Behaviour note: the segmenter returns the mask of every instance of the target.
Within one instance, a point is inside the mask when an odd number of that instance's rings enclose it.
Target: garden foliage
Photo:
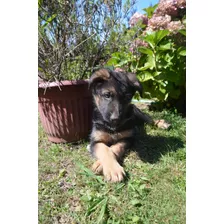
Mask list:
[[[133,14],[133,7],[135,3],[135,0],[127,1],[115,0],[111,1],[97,0],[84,0],[80,1],[74,0],[38,0],[38,73],[41,79],[52,81],[67,79],[79,79],[88,78],[95,68],[101,67],[104,62],[109,59],[111,53],[120,50],[120,46],[124,45],[121,38],[128,22],[128,17]]]
[[[186,1],[167,1],[163,0],[157,5],[149,7],[145,9],[145,15],[135,13],[130,20],[131,29],[127,32],[126,37],[128,45],[127,45],[125,50],[113,53],[111,58],[107,63],[107,65],[126,70],[136,73],[143,86],[144,90],[143,97],[157,100],[162,103],[163,106],[171,107],[185,114],[186,79],[186,27],[185,18]]]
[[[145,14],[135,13],[133,16],[136,0],[127,1],[115,0],[111,1],[97,0],[70,1],[64,0],[38,0],[38,74],[41,79],[51,81],[68,79],[68,80],[88,78],[95,69],[102,67],[113,67],[136,73],[144,88],[143,98],[152,98],[166,106],[174,108],[181,112],[185,113],[186,81],[186,0],[160,0],[159,4],[144,9]],[[129,19],[129,29],[127,27]]]

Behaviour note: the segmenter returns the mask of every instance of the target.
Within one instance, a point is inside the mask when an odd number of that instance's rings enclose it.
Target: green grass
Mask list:
[[[83,224],[94,223],[147,223],[151,224],[158,223],[181,224],[185,223],[186,214],[185,199],[185,186],[186,180],[185,176],[186,168],[185,131],[185,127],[186,123],[184,119],[167,111],[149,113],[155,118],[162,118],[172,123],[172,127],[169,131],[156,129],[146,126],[146,130],[148,135],[139,137],[135,147],[128,153],[124,160],[124,167],[128,177],[126,181],[121,183],[106,183],[101,176],[97,176],[91,172],[91,167],[94,162],[86,148],[88,142],[81,142],[78,144],[54,144],[49,142],[39,123],[39,211],[39,223],[47,224],[58,223],[78,223]]]

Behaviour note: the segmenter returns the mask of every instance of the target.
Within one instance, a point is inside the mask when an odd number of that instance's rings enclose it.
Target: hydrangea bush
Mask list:
[[[130,28],[125,37],[127,40],[127,44],[124,50],[119,52],[115,52],[107,63],[107,65],[126,70],[136,73],[143,86],[144,90],[143,98],[147,98],[154,99],[164,107],[172,108],[185,115],[186,101],[185,102],[186,94],[186,0],[160,0],[159,4],[145,9],[146,14],[135,13],[131,18],[129,22]],[[137,99],[140,96],[136,95]]]

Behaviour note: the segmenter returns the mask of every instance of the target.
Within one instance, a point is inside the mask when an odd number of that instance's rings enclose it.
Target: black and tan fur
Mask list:
[[[105,69],[101,69],[92,74],[89,83],[90,88],[92,92],[94,104],[93,121],[93,127],[90,138],[90,150],[97,160],[93,165],[94,172],[103,174],[108,181],[115,182],[123,181],[125,174],[124,169],[119,163],[120,158],[124,155],[126,149],[130,147],[134,142],[136,127],[142,126],[146,123],[162,127],[166,127],[167,123],[163,120],[155,121],[150,117],[142,112],[135,106],[130,101],[137,90],[142,96],[142,87],[135,74],[131,73],[117,72]]]

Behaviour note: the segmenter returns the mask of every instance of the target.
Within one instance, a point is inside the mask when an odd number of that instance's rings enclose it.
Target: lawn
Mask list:
[[[123,166],[127,174],[127,179],[121,183],[110,183],[104,182],[103,177],[92,174],[91,167],[94,161],[90,155],[86,148],[88,141],[83,141],[78,144],[54,144],[48,141],[39,122],[39,185],[38,189],[39,223],[47,224],[58,223],[78,224],[117,223],[147,223],[151,224],[158,223],[181,224],[185,223],[186,213],[186,185],[186,147],[186,120],[179,116],[166,111],[149,113],[155,118],[165,119],[173,125],[170,130],[162,130],[146,126],[147,135],[140,136],[136,144],[125,157]]]

